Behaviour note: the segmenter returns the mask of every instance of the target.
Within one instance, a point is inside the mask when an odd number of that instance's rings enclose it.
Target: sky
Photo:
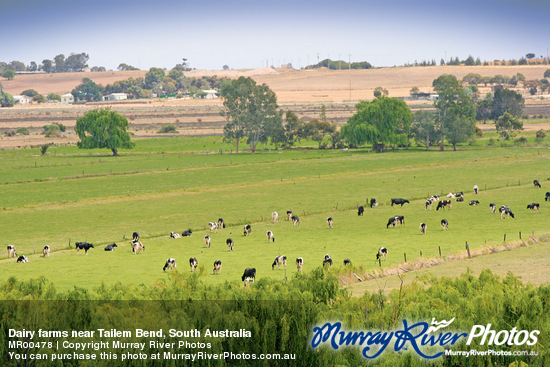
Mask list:
[[[550,46],[550,0],[437,0],[344,0],[320,1],[208,0],[204,1],[172,0],[96,0],[92,1],[68,0],[0,0],[0,61],[7,62],[18,60],[27,64],[53,58],[59,54],[88,53],[88,66],[103,66],[114,71],[121,62],[143,69],[158,67],[170,69],[186,58],[190,68],[220,70],[226,65],[233,69],[256,68],[290,63],[297,69],[327,58],[369,62],[375,67],[394,66],[434,59],[439,64],[440,60],[458,56],[462,61],[470,55],[483,61],[518,59],[529,53],[546,57]]]

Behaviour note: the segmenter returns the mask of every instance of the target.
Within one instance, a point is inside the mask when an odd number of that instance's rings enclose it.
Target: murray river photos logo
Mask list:
[[[335,350],[345,346],[360,346],[362,355],[366,358],[371,359],[379,357],[383,352],[392,348],[397,352],[411,348],[421,357],[427,359],[433,359],[441,357],[444,353],[441,349],[445,349],[465,340],[467,346],[474,342],[480,345],[497,346],[507,345],[509,346],[534,345],[538,342],[539,330],[530,331],[522,330],[518,331],[515,327],[510,330],[503,330],[497,331],[491,329],[491,324],[483,325],[474,325],[469,333],[463,332],[443,331],[453,323],[454,319],[437,321],[433,318],[431,324],[424,321],[410,324],[405,318],[401,329],[390,331],[344,331],[340,322],[326,323],[322,326],[314,326],[311,347],[314,349],[326,343]],[[433,351],[436,347],[440,347],[437,353]]]

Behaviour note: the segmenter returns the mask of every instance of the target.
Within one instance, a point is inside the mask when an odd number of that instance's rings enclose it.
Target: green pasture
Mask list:
[[[216,137],[194,138],[179,137],[137,141],[136,151],[124,151],[120,157],[109,156],[107,151],[82,151],[72,147],[52,147],[44,157],[36,150],[0,152],[0,231],[3,244],[15,245],[18,253],[29,256],[30,263],[18,264],[12,259],[0,259],[0,276],[5,279],[12,276],[22,280],[45,276],[61,291],[75,286],[92,287],[130,281],[139,284],[150,284],[170,275],[161,271],[167,257],[176,257],[179,272],[189,272],[188,260],[192,255],[199,260],[199,270],[207,282],[239,281],[245,267],[257,267],[257,276],[284,279],[285,270],[271,270],[273,259],[280,254],[288,256],[286,277],[296,274],[295,257],[303,257],[305,272],[321,265],[324,254],[331,254],[337,269],[347,257],[360,272],[373,268],[376,251],[382,245],[390,250],[384,266],[402,262],[405,252],[408,260],[439,255],[439,246],[445,255],[463,250],[466,241],[474,248],[486,243],[501,243],[504,235],[516,239],[520,231],[526,234],[549,232],[549,204],[543,199],[550,186],[547,180],[550,151],[544,147],[463,147],[458,152],[414,149],[380,153],[357,151],[298,149],[287,151],[263,149],[256,154],[220,154],[221,139]],[[446,194],[452,191],[465,191],[466,202],[454,203],[452,210],[424,210],[425,197],[434,194]],[[515,219],[502,219],[489,211],[489,202],[509,205],[516,215]],[[128,239],[134,231],[140,232],[146,252],[136,255],[131,252]],[[356,208],[372,196],[382,204],[359,217]],[[89,241],[97,246],[86,255],[75,253],[75,241]],[[223,217],[229,227],[210,234],[207,229],[207,223]],[[387,219],[395,215],[405,215],[405,226],[386,229]],[[168,239],[170,231],[180,232],[190,227],[194,232],[190,238]],[[300,225],[295,227],[284,218],[288,208],[300,217]],[[390,207],[390,198],[407,198],[412,202],[402,207]],[[541,213],[531,213],[524,207],[531,202],[541,202]],[[219,258],[223,264],[222,275],[212,275],[213,262]],[[251,237],[243,237],[242,226],[248,222],[253,226]],[[49,259],[41,257],[41,248],[47,244],[53,249]],[[104,245],[115,242],[120,246],[113,253],[103,251]],[[236,242],[234,252],[227,251],[225,240],[230,237]],[[268,243],[265,233],[269,229],[275,233],[276,243]],[[449,230],[443,232],[438,222],[444,217],[449,221]],[[418,226],[421,221],[428,224],[428,233],[421,236]],[[206,249],[203,240],[205,233],[212,236],[212,246]],[[279,224],[271,223],[271,211],[279,212]],[[325,221],[328,216],[334,217],[334,229],[328,229]],[[543,189],[534,189],[532,179],[540,179]],[[478,206],[469,206],[467,202],[475,198],[482,203]],[[475,196],[471,188],[476,183],[481,193]]]

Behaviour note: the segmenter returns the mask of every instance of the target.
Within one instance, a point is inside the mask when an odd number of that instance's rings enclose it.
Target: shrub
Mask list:
[[[44,133],[46,137],[57,136],[59,136],[60,130],[60,129],[59,125],[55,124],[50,124],[52,125],[46,125],[43,127]]]
[[[160,130],[159,130],[156,132],[160,134],[167,133],[178,133],[175,126],[173,125],[163,125]]]
[[[513,142],[518,145],[521,145],[519,144],[524,145],[527,143],[527,139],[525,137],[521,137],[517,139]]]
[[[30,134],[28,129],[25,127],[20,127],[22,128],[18,128],[16,132],[18,134],[24,135],[28,135]]]
[[[536,132],[536,139],[537,143],[541,143],[542,141],[546,136],[545,130],[541,129]]]
[[[4,134],[9,137],[17,135],[16,134],[16,132],[12,130],[7,130],[9,131],[5,131]]]
[[[50,145],[51,144],[43,144],[41,147],[41,155],[45,155]]]

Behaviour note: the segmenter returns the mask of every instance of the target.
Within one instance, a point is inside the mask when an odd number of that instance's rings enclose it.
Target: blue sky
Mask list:
[[[411,0],[267,1],[259,0],[217,1],[159,0],[155,1],[99,0],[82,2],[77,0],[0,0],[0,61],[18,60],[28,64],[32,61],[39,63],[44,59],[53,59],[55,55],[85,52],[90,55],[89,66],[103,66],[113,70],[122,62],[144,69],[154,66],[170,68],[186,57],[191,67],[199,69],[221,69],[224,64],[232,68],[252,68],[292,62],[294,67],[303,67],[326,58],[359,61],[367,61],[376,66],[392,66],[417,61],[455,57],[464,59],[470,55],[486,60],[519,58],[530,52],[546,56],[550,45],[550,23],[547,17],[550,12],[550,0],[467,0],[457,1]]]

